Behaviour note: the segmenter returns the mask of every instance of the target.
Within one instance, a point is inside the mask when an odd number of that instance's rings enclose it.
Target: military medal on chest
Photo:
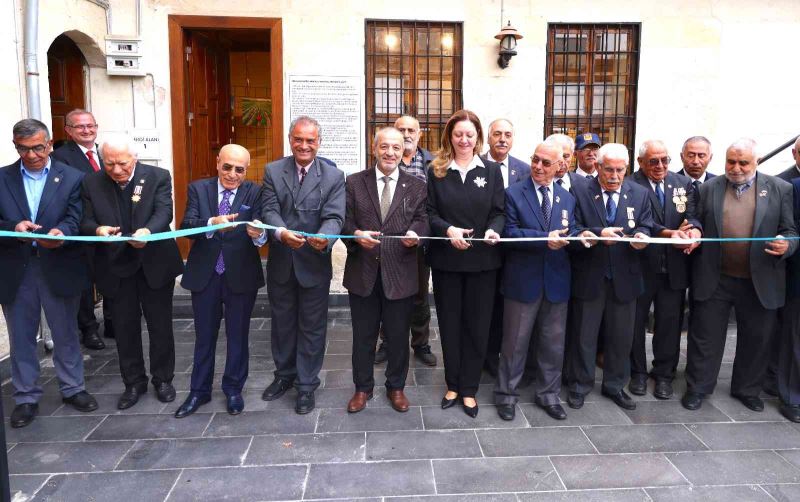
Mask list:
[[[676,207],[677,213],[684,213],[686,210],[686,204],[687,200],[686,189],[682,187],[678,187],[673,189],[673,195],[672,200]]]
[[[561,214],[562,219],[561,222],[563,227],[568,228],[569,223],[568,216],[568,210],[564,209]]]
[[[142,186],[143,185],[135,185],[133,194],[131,198],[132,202],[137,203],[141,200]]]
[[[627,211],[628,227],[632,229],[636,227],[635,223],[634,208],[632,207],[627,207],[626,209]]]

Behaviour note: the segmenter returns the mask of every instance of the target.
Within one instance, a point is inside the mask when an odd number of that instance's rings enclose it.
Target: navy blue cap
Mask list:
[[[596,144],[599,148],[602,144],[598,135],[594,133],[584,133],[577,136],[575,142],[575,146],[576,150],[580,150],[591,144]]]

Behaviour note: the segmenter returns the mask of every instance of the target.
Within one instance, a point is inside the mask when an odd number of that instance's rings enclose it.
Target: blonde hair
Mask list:
[[[475,126],[477,134],[475,147],[473,153],[476,155],[481,152],[483,145],[483,136],[482,127],[479,118],[471,111],[462,109],[454,113],[448,120],[442,133],[441,140],[441,146],[431,164],[434,176],[438,178],[442,178],[446,176],[448,168],[455,156],[451,137],[456,124],[463,121],[470,121]]]

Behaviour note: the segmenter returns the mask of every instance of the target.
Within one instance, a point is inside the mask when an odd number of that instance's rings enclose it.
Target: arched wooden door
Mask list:
[[[54,41],[48,50],[48,74],[52,121],[52,132],[54,141],[69,139],[64,131],[65,115],[70,111],[77,108],[86,108],[84,69],[86,65],[85,59],[77,45],[68,37],[60,34]]]

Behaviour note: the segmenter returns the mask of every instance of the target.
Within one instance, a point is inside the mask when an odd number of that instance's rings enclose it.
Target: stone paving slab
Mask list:
[[[477,397],[481,409],[476,420],[466,416],[459,406],[442,411],[439,404],[445,389],[437,327],[432,331],[433,352],[440,357],[438,366],[430,369],[411,358],[406,390],[412,406],[406,414],[391,410],[383,388],[385,364],[375,366],[376,394],[362,413],[349,414],[344,410],[353,390],[349,350],[353,343],[348,310],[333,309],[330,316],[325,369],[321,372],[316,411],[300,417],[294,413],[295,390],[272,402],[261,401],[261,392],[273,380],[269,319],[252,320],[250,374],[244,390],[245,412],[238,416],[228,416],[220,385],[226,346],[223,332],[218,343],[212,400],[194,415],[177,421],[172,415],[188,394],[194,339],[192,320],[175,320],[178,395],[174,403],[159,403],[152,389],[130,410],[115,409],[122,386],[113,339],[103,351],[87,351],[84,358],[87,385],[95,394],[101,408],[85,415],[62,403],[50,358],[43,360],[41,414],[28,428],[7,430],[12,489],[20,500],[231,500],[485,501],[680,501],[800,500],[800,426],[786,422],[779,413],[777,400],[766,397],[763,413],[750,412],[730,396],[729,372],[736,338],[730,334],[716,391],[696,413],[684,410],[678,402],[685,388],[682,360],[674,386],[675,397],[665,402],[654,399],[650,381],[647,395],[635,397],[637,410],[624,412],[594,388],[581,411],[565,407],[569,419],[555,422],[533,403],[532,387],[521,388],[515,421],[500,421],[493,404],[494,378],[484,373]],[[7,415],[13,407],[13,388],[7,381],[2,387],[2,402]],[[602,370],[596,370],[596,383],[602,378]]]

